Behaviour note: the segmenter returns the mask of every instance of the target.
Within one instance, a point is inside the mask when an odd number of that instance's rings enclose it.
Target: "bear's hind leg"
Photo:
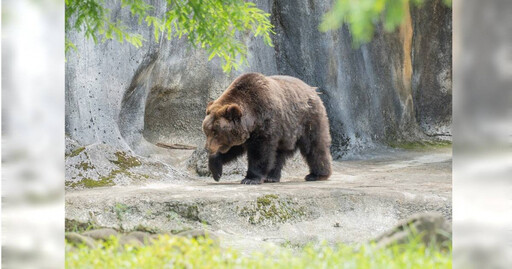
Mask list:
[[[330,176],[332,172],[331,169],[330,145],[330,140],[328,136],[326,137],[322,136],[321,130],[320,133],[312,134],[309,141],[301,141],[303,142],[300,146],[301,152],[305,159],[309,167],[310,173],[305,178],[306,181],[312,181],[327,180]]]
[[[323,149],[318,148],[313,150],[306,156],[306,160],[310,169],[310,173],[305,178],[306,181],[326,180],[330,177],[331,173],[331,163],[329,151],[329,148]]]

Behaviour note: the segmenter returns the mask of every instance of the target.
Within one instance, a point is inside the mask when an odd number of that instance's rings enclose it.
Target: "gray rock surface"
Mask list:
[[[445,139],[451,137],[452,107],[452,21],[451,17],[452,9],[441,4],[442,0],[433,0],[431,1],[426,1],[421,8],[412,8],[411,12],[414,19],[412,27],[413,31],[412,50],[413,65],[412,70],[412,87],[415,113],[416,119],[424,133],[432,137],[438,137]]]
[[[449,149],[439,149],[433,152],[401,152],[365,160],[334,162],[333,175],[328,182],[305,182],[303,178],[307,171],[305,167],[292,167],[281,183],[247,186],[239,184],[241,177],[235,182],[216,183],[210,178],[199,178],[186,184],[166,183],[154,183],[143,186],[120,186],[68,191],[66,198],[66,220],[81,223],[95,222],[99,227],[108,227],[123,231],[150,230],[159,233],[177,233],[194,229],[213,231],[220,239],[221,245],[233,247],[248,251],[256,250],[266,244],[288,244],[302,246],[309,242],[327,241],[331,243],[357,243],[366,242],[380,235],[414,214],[429,211],[439,212],[444,218],[451,219],[451,153]]]
[[[187,178],[186,172],[179,171],[164,163],[156,161],[140,156],[136,156],[129,151],[125,151],[117,149],[110,145],[97,143],[83,147],[76,147],[67,154],[65,159],[66,175],[66,188],[87,188],[118,185],[141,184],[157,181],[161,182],[183,180]]]

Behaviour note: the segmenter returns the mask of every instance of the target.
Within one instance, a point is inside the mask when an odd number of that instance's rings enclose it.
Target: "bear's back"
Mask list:
[[[279,114],[283,114],[283,116],[288,117],[295,113],[307,113],[312,107],[321,106],[321,101],[315,89],[299,79],[294,77],[283,75],[265,76],[259,73],[245,73],[234,80],[220,99],[227,103],[232,102],[249,105],[254,110],[259,110],[263,111],[270,110],[279,110]],[[255,107],[256,103],[259,106]]]

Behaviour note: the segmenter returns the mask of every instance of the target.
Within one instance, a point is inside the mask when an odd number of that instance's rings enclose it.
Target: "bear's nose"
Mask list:
[[[212,143],[211,139],[210,141],[209,139],[206,143],[205,148],[210,152],[208,153],[212,154],[216,153],[218,151],[219,147],[219,146],[215,144],[217,143]]]
[[[220,147],[209,147],[208,150],[210,154],[213,154],[217,153],[217,152],[219,148]]]

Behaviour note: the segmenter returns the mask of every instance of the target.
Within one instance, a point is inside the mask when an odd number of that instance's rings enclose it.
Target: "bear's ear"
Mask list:
[[[239,105],[235,104],[232,104],[227,107],[225,112],[224,117],[230,120],[239,120],[242,116],[242,111]]]
[[[214,101],[211,101],[207,104],[206,109],[206,115],[209,115],[210,114],[210,110],[209,109],[211,105],[212,105]]]

